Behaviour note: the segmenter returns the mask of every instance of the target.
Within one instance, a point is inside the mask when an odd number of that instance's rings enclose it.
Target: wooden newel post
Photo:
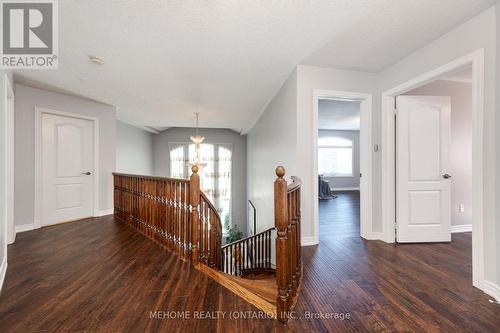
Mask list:
[[[190,177],[190,202],[192,209],[191,214],[192,240],[191,238],[192,250],[192,261],[194,265],[198,264],[199,258],[198,248],[199,240],[199,222],[198,209],[200,201],[200,181],[199,176],[197,173],[199,169],[197,165],[193,165],[191,169],[193,173]]]
[[[288,268],[287,251],[288,245],[287,232],[286,228],[288,223],[287,208],[287,183],[284,179],[285,171],[284,167],[278,166],[276,169],[277,178],[274,183],[274,194],[275,226],[277,231],[276,246],[276,277],[278,289],[277,304],[277,319],[283,322],[287,322],[287,316],[289,297],[287,276]]]

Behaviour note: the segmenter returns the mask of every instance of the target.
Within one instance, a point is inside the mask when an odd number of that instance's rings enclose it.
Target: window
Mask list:
[[[318,172],[320,175],[324,175],[340,177],[344,177],[353,176],[353,141],[336,137],[324,137],[318,139]]]
[[[231,178],[232,156],[232,144],[200,144],[200,160],[207,165],[200,170],[200,185],[203,190],[217,209],[221,217],[221,221],[224,227],[224,233],[226,225],[231,226],[231,207],[230,203],[231,195]],[[188,178],[192,173],[188,163],[193,162],[195,157],[195,145],[191,143],[169,143],[170,159],[170,176],[174,178]]]

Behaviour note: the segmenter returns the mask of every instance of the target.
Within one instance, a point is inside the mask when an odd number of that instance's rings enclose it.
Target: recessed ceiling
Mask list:
[[[200,112],[200,127],[219,127],[247,131],[254,124],[267,104],[297,64],[306,59],[304,64],[378,71],[447,31],[493,4],[494,0],[427,0],[411,1],[391,0],[371,1],[365,0],[261,1],[155,1],[133,0],[121,1],[85,0],[59,0],[59,70],[15,71],[15,78],[19,81],[92,99],[117,106],[118,118],[133,124],[158,127],[193,126],[194,112]],[[89,55],[104,59],[104,64],[99,66],[89,61]]]
[[[318,109],[318,128],[321,130],[360,130],[360,102],[354,101],[346,101],[321,99],[319,100]]]

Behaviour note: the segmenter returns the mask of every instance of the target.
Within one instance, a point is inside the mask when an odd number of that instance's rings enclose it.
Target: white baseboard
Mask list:
[[[468,232],[472,232],[472,225],[470,224],[466,225],[452,225],[451,228],[451,233],[459,233]]]
[[[333,192],[338,191],[359,191],[360,189],[360,187],[336,187],[331,189]]]
[[[307,246],[316,245],[318,244],[315,240],[313,236],[310,236],[306,237],[301,237],[301,246]]]
[[[2,261],[2,262],[0,266],[0,292],[1,292],[5,278],[7,269],[7,257],[5,256]]]
[[[40,227],[33,223],[32,224],[28,224],[18,225],[15,226],[15,230],[16,234],[22,232],[38,229]]]
[[[383,242],[383,238],[384,234],[381,232],[373,232],[366,234],[361,237],[367,240],[382,240]]]
[[[114,208],[110,208],[112,209],[102,210],[103,211],[96,210],[94,213],[94,217],[99,217],[109,215],[113,215],[114,213]]]
[[[494,283],[490,281],[484,280],[484,285],[483,283],[484,288],[483,291],[487,294],[491,296],[495,299],[497,303],[500,303],[500,286],[499,286]]]

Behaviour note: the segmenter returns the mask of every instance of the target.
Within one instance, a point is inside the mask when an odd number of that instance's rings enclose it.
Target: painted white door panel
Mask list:
[[[50,225],[79,219],[92,216],[93,212],[94,142],[93,121],[45,113],[42,116],[42,225]],[[90,175],[84,174],[88,172],[92,173]]]
[[[397,120],[396,147],[397,153],[396,200],[397,242],[446,242],[451,240],[451,209],[450,205],[451,195],[450,189],[451,179],[443,177],[449,171],[450,125],[450,97],[444,96],[397,96]]]

